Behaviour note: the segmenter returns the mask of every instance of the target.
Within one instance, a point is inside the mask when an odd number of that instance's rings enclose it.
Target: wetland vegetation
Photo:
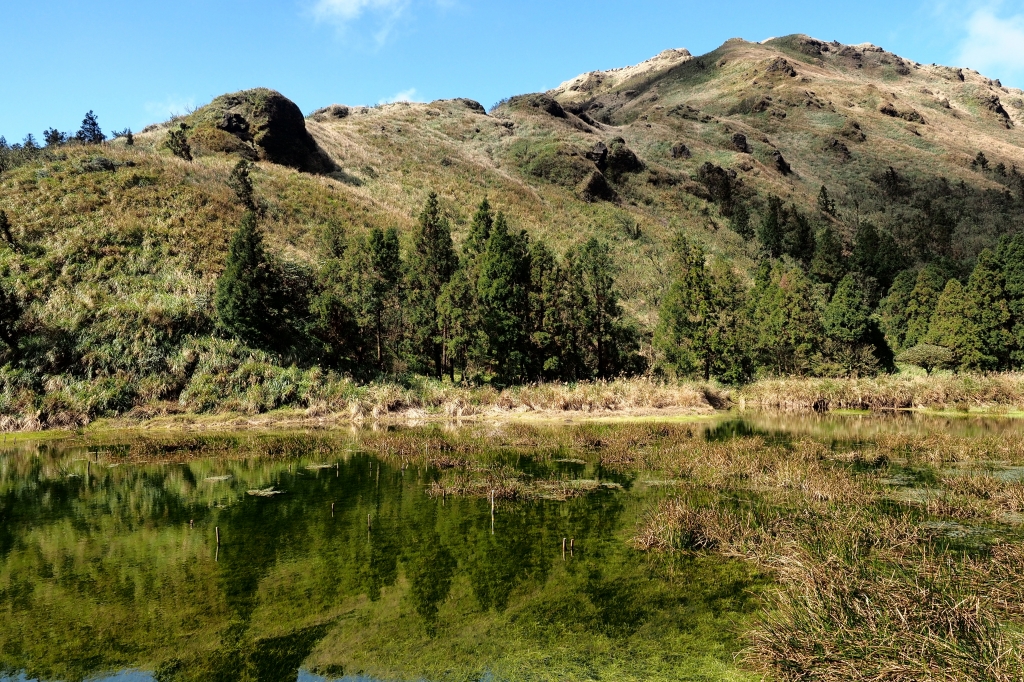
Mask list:
[[[834,680],[1014,680],[1023,674],[1020,570],[1024,569],[1024,432],[1015,420],[971,417],[759,415],[705,421],[553,425],[519,423],[240,434],[93,432],[42,441],[9,441],[0,468],[0,680],[76,680],[131,673],[145,680],[489,679]]]

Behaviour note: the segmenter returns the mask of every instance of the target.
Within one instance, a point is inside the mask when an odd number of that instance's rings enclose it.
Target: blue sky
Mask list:
[[[179,0],[160,2],[134,0],[0,0],[5,39],[0,44],[0,133],[12,142],[51,126],[73,132],[87,109],[95,110],[105,131],[130,126],[135,130],[204,103],[219,94],[256,86],[277,88],[307,112],[330,103],[371,104],[398,99],[426,100],[465,96],[489,106],[504,96],[547,89],[580,73],[637,63],[669,47],[685,47],[695,54],[707,52],[733,36],[753,40],[798,32],[846,43],[873,42],[912,60],[972,67],[1011,86],[1024,87],[1024,0],[980,2],[902,2],[895,0],[769,2],[742,0],[667,1],[663,0],[526,0],[514,3],[485,0]]]

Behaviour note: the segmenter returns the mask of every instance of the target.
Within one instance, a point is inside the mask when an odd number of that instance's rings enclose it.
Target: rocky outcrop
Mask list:
[[[186,121],[189,126],[189,143],[198,151],[236,154],[254,160],[259,159],[313,173],[326,173],[334,170],[334,164],[318,146],[306,128],[304,118],[297,105],[276,91],[261,88],[221,96],[188,117]],[[329,106],[337,115],[342,111]]]

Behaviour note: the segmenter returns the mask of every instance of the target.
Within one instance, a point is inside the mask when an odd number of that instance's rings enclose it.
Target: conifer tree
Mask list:
[[[906,332],[901,347],[908,348],[923,342],[928,333],[929,327],[940,296],[946,284],[946,278],[938,268],[932,265],[927,265],[918,272],[914,286],[906,303]]]
[[[507,382],[521,380],[527,377],[528,367],[530,261],[528,240],[525,233],[514,234],[509,231],[504,215],[499,213],[493,224],[481,262],[477,290],[480,303],[482,327],[487,346],[486,357],[500,379]]]
[[[252,164],[249,160],[242,159],[236,164],[232,170],[228,180],[228,186],[234,190],[239,201],[246,210],[255,213],[257,212],[257,204],[254,189],[250,175]]]
[[[676,237],[674,247],[675,255],[674,259],[675,277],[662,301],[659,317],[659,324],[655,333],[655,344],[664,354],[667,362],[680,376],[691,376],[698,373],[702,374],[706,380],[710,378],[711,350],[711,329],[714,323],[716,306],[703,250],[680,234]]]
[[[98,123],[98,119],[91,109],[85,116],[80,129],[76,135],[76,139],[82,143],[91,144],[100,144],[106,139]]]
[[[771,375],[800,375],[810,372],[812,354],[822,336],[820,321],[814,306],[812,284],[800,269],[776,263],[764,276],[759,277],[750,298],[750,313],[751,343],[757,369]]]
[[[442,363],[454,383],[456,369],[460,372],[465,380],[471,353],[480,344],[479,337],[480,332],[476,307],[475,288],[468,278],[468,270],[464,267],[459,267],[453,274],[451,278],[444,286],[438,299],[438,311],[441,334],[445,340]]]
[[[815,236],[809,220],[798,211],[794,204],[787,214],[787,221],[784,242],[785,251],[808,269],[815,253]]]
[[[835,201],[831,198],[825,185],[822,185],[817,198],[817,202],[819,210],[827,215],[834,217],[836,216],[836,206]]]
[[[565,322],[563,293],[564,283],[564,271],[551,251],[543,241],[535,240],[530,243],[529,259],[531,268],[529,300],[532,366],[533,377],[548,379],[570,378],[573,373],[574,361],[577,356],[573,351]]]
[[[887,342],[892,349],[897,352],[907,347],[905,342],[908,329],[908,305],[919,273],[912,270],[905,270],[896,277],[888,293],[880,302],[878,308],[878,316],[881,329]]]
[[[840,343],[853,344],[863,342],[868,330],[870,310],[864,297],[864,289],[853,275],[848,274],[840,282],[834,295],[822,314],[822,323],[825,333]]]
[[[240,227],[231,238],[225,270],[217,281],[215,304],[221,326],[232,335],[248,345],[258,348],[278,349],[279,299],[274,274],[264,248],[262,235],[255,216],[252,212],[244,214]]]
[[[1008,364],[1013,340],[1009,330],[1011,317],[1004,290],[1004,277],[1002,267],[992,250],[985,249],[979,256],[966,288],[970,319],[973,324],[975,337],[973,347],[976,353],[961,359],[969,369],[994,370],[1003,368]]]
[[[178,128],[172,129],[168,134],[165,144],[168,149],[176,156],[184,160],[191,162],[193,159],[191,152],[191,147],[188,141],[187,132],[189,128],[185,123],[181,123]]]
[[[458,260],[454,248],[447,219],[442,215],[436,193],[431,192],[420,215],[419,224],[413,239],[413,248],[408,261],[408,324],[413,364],[441,378],[444,374],[444,338],[439,324],[437,304],[438,298],[458,266]]]
[[[754,237],[754,231],[750,224],[750,215],[749,210],[744,202],[736,202],[731,219],[734,231],[746,241]]]
[[[784,247],[784,239],[785,211],[781,199],[774,195],[768,197],[767,205],[761,217],[761,222],[758,232],[758,236],[763,250],[769,258],[778,258],[782,254]]]
[[[1007,237],[1001,240],[998,250],[998,257],[1003,265],[1005,292],[1011,316],[1010,328],[1014,338],[1011,353],[1012,362],[1014,366],[1019,367],[1024,366],[1024,232],[1018,232],[1011,237]]]
[[[494,223],[494,219],[489,201],[485,196],[474,215],[464,246],[465,253],[471,257],[483,252],[486,248],[491,229]]]
[[[846,268],[843,256],[842,243],[835,231],[829,224],[817,232],[814,242],[814,254],[809,265],[809,272],[817,281],[832,284],[838,282],[845,274]]]
[[[951,352],[953,365],[962,369],[969,369],[973,360],[978,356],[976,348],[977,335],[971,320],[971,308],[962,284],[957,279],[950,279],[938,299],[924,343],[945,348]]]
[[[399,289],[402,268],[397,231],[393,227],[385,231],[375,227],[365,239],[353,239],[351,245],[344,250],[345,266],[345,284],[350,301],[349,306],[353,313],[361,335],[368,339],[372,358],[368,358],[379,372],[387,372],[393,349],[394,337],[400,313]]]

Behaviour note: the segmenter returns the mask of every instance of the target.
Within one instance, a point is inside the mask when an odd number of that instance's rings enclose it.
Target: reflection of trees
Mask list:
[[[467,555],[468,572],[471,580],[473,592],[481,609],[486,610],[493,608],[500,612],[506,610],[511,594],[519,584],[528,579],[543,583],[550,568],[550,547],[544,547],[545,532],[535,515],[526,514],[523,506],[503,514],[500,534],[491,535],[487,526],[479,523],[470,538],[471,548]]]
[[[436,533],[427,533],[417,544],[416,549],[407,562],[406,569],[410,585],[410,591],[413,603],[417,612],[428,623],[428,631],[433,631],[437,618],[439,603],[446,599],[451,589],[452,577],[457,565],[456,560],[446,546],[442,544],[440,536]]]

